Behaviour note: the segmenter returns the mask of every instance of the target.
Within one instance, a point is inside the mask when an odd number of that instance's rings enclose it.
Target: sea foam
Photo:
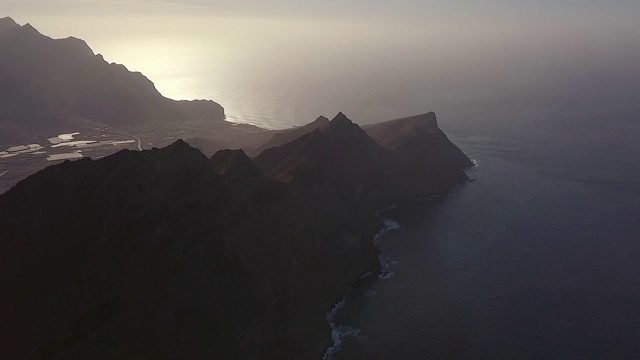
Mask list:
[[[332,345],[324,352],[323,360],[332,360],[336,354],[341,351],[343,340],[348,337],[356,338],[360,341],[366,341],[366,336],[361,329],[341,325],[337,325],[335,321],[336,314],[345,306],[350,289],[349,289],[343,298],[335,304],[331,310],[327,312],[326,319],[331,328],[331,333]],[[382,279],[390,279],[395,274],[390,270],[399,262],[393,259],[390,254],[380,254],[378,257],[380,264],[380,271],[377,276]],[[379,232],[375,234],[372,240],[375,246],[377,246],[377,241],[389,232],[400,228],[399,223],[391,219],[383,218],[379,213],[395,208],[396,205],[377,211],[378,216],[383,220],[384,225]],[[370,297],[376,294],[372,291],[368,291],[364,294]],[[362,279],[370,273],[366,273],[361,276]]]
[[[334,306],[326,315],[326,319],[331,328],[331,334],[332,344],[325,352],[323,356],[323,360],[332,360],[336,354],[340,352],[343,341],[345,338],[350,337],[356,338],[361,341],[366,341],[366,337],[363,333],[361,329],[345,326],[335,324],[335,318],[338,311],[343,308],[346,303],[347,294],[338,302]]]

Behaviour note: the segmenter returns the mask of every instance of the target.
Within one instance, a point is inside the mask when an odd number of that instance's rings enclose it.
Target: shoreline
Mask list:
[[[341,352],[343,340],[350,337],[366,337],[361,329],[350,327],[351,326],[340,325],[336,323],[336,315],[346,304],[348,300],[349,294],[353,288],[365,281],[372,281],[376,278],[383,279],[389,279],[393,277],[393,273],[390,269],[397,263],[388,263],[389,258],[384,256],[377,245],[377,240],[382,238],[390,232],[400,228],[399,223],[390,218],[383,217],[382,213],[398,208],[395,204],[390,206],[376,211],[375,213],[384,224],[377,233],[373,235],[371,240],[373,245],[378,250],[378,263],[377,276],[373,278],[374,273],[369,271],[362,274],[353,284],[349,286],[340,300],[334,304],[332,308],[325,314],[325,318],[331,330],[331,343],[325,351],[322,357],[323,360],[333,360],[335,355]]]
[[[373,245],[378,252],[378,265],[377,274],[369,271],[364,273],[348,287],[344,294],[331,308],[325,315],[325,319],[331,330],[331,341],[322,356],[322,360],[335,360],[334,356],[340,353],[345,339],[351,338],[366,339],[366,335],[363,330],[346,325],[337,324],[336,317],[338,314],[346,305],[349,299],[349,296],[353,288],[360,288],[378,279],[383,280],[388,280],[394,277],[393,268],[400,262],[392,259],[388,254],[384,254],[378,245],[378,241],[382,239],[391,232],[401,229],[400,223],[393,218],[384,216],[384,214],[397,209],[406,209],[410,207],[420,207],[424,209],[428,206],[434,206],[433,202],[437,200],[443,200],[452,196],[453,191],[459,188],[461,184],[465,184],[473,181],[465,181],[464,183],[456,184],[446,193],[419,198],[410,203],[399,204],[394,204],[376,211],[375,213],[384,224],[377,233],[373,235],[371,240]]]

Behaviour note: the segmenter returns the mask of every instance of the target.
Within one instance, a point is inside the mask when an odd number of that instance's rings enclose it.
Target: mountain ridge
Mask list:
[[[24,354],[61,356],[79,353],[93,358],[132,357],[138,352],[159,358],[214,356],[305,359],[308,353],[321,353],[327,345],[329,333],[323,314],[344,289],[364,272],[376,270],[376,251],[370,241],[380,222],[368,209],[345,203],[338,197],[327,197],[297,189],[254,173],[251,178],[241,175],[232,181],[226,175],[244,173],[241,162],[232,162],[223,174],[215,170],[215,158],[209,159],[180,139],[169,147],[140,152],[125,150],[99,160],[86,159],[54,165],[27,178],[0,197],[0,225],[4,231],[0,245],[3,275],[0,288],[16,290],[3,301],[11,306],[0,309],[0,320],[7,325],[0,333],[3,343],[10,338],[11,347],[1,349],[9,359]],[[94,341],[95,337],[117,345],[106,350]],[[148,333],[144,340],[134,335],[141,331]],[[150,311],[149,302],[160,310]],[[43,319],[56,319],[54,324]]]
[[[73,37],[54,39],[41,34],[29,24],[19,26],[10,18],[3,18],[0,34],[0,79],[0,92],[19,94],[0,102],[0,106],[10,109],[0,119],[0,124],[20,126],[24,117],[40,117],[46,113],[49,122],[58,123],[72,121],[75,116],[103,125],[129,126],[154,123],[178,122],[205,118],[209,121],[224,122],[224,108],[212,102],[207,107],[199,106],[199,102],[186,102],[171,100],[161,95],[151,81],[139,72],[130,72],[124,65],[106,62],[101,54],[95,54],[84,40]]]
[[[99,159],[86,158],[50,166],[17,183],[0,198],[0,290],[4,294],[0,311],[1,358],[148,358],[161,359],[194,358],[301,359],[320,357],[331,343],[331,329],[324,316],[351,285],[365,274],[374,274],[379,270],[378,253],[371,240],[383,224],[376,212],[379,208],[448,193],[452,187],[467,180],[464,170],[471,162],[438,128],[434,117],[377,124],[363,129],[340,112],[331,121],[323,116],[304,126],[276,133],[228,124],[213,128],[219,139],[229,140],[232,134],[254,134],[247,142],[262,150],[251,159],[251,150],[223,149],[209,157],[180,138],[165,147],[140,151],[124,150]],[[52,40],[31,27],[0,21],[0,83],[0,94],[6,96],[0,106],[0,129],[17,129],[27,120],[40,129],[44,121],[81,121],[119,128],[132,122],[141,125],[224,120],[224,110],[212,100],[176,101],[163,97],[143,74],[130,72],[124,65],[109,64],[79,39]],[[56,55],[41,61],[43,51]]]
[[[165,148],[141,151],[124,150],[96,161],[89,158],[53,165],[23,180],[0,197],[0,274],[0,284],[7,307],[0,307],[1,340],[11,346],[1,349],[3,357],[47,357],[136,358],[139,353],[159,359],[206,357],[271,359],[307,359],[311,353],[321,355],[330,343],[330,330],[323,316],[350,285],[365,273],[375,273],[379,266],[372,238],[382,225],[375,209],[395,203],[412,202],[417,198],[445,194],[456,184],[467,179],[462,169],[447,161],[432,163],[431,157],[421,155],[422,147],[383,148],[344,115],[338,115],[323,130],[317,129],[281,146],[268,149],[252,161],[242,150],[221,150],[209,158],[180,139]],[[262,157],[275,153],[272,165],[277,167],[288,160],[292,165],[291,178],[274,177]]]

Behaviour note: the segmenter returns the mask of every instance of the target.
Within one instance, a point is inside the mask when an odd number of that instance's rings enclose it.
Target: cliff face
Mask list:
[[[101,55],[95,55],[85,42],[77,38],[53,39],[41,34],[29,24],[22,26],[16,24],[9,18],[4,18],[0,24],[0,94],[7,95],[0,98],[0,122],[4,122],[6,128],[10,125],[37,126],[40,120],[30,124],[28,119],[36,117],[41,120],[46,113],[48,122],[68,122],[75,117],[105,125],[132,125],[201,119],[212,121],[224,121],[224,111],[221,106],[212,102],[180,102],[165,98],[157,90],[151,81],[141,74],[129,71],[122,65],[107,63]]]
[[[384,147],[394,149],[414,150],[418,151],[421,155],[430,157],[432,161],[438,161],[448,163],[455,167],[462,168],[469,167],[473,165],[472,161],[454,144],[448,139],[446,135],[438,126],[435,113],[430,112],[425,114],[388,121],[376,124],[366,125],[363,128],[371,138]]]

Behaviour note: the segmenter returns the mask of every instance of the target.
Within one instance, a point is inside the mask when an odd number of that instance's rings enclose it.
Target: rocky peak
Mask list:
[[[27,31],[33,33],[35,33],[40,34],[38,30],[33,27],[30,23],[28,23],[24,25],[23,24],[22,28]]]
[[[243,150],[232,150],[226,149],[216,152],[209,160],[219,174],[224,176],[227,178],[239,178],[256,176],[260,174],[260,170],[254,165],[249,157],[245,154]]]
[[[0,32],[1,32],[8,28],[19,26],[12,18],[8,17],[3,17],[5,18],[0,18]]]
[[[10,73],[19,86],[30,90],[23,97],[28,96],[46,102],[46,108],[40,109],[46,113],[63,109],[69,116],[59,122],[80,118],[103,124],[115,125],[200,120],[205,119],[224,120],[224,108],[213,102],[180,102],[163,97],[149,79],[137,72],[130,72],[125,66],[106,62],[101,54],[96,55],[83,40],[73,37],[62,39],[53,39],[40,33],[30,25],[18,26],[11,18],[2,18],[0,22],[0,65],[6,73]],[[19,101],[19,95],[14,95],[14,99],[0,99],[0,108],[6,109],[10,104],[12,112],[30,114],[35,113],[35,108],[30,101]],[[12,94],[16,93],[8,81],[0,82],[0,92]]]
[[[192,147],[181,139],[164,148],[147,150],[141,152],[126,150],[122,151],[114,155],[128,158],[131,161],[118,160],[124,164],[126,163],[132,166],[138,162],[142,162],[150,164],[154,164],[154,172],[166,173],[182,171],[178,169],[197,168],[209,168],[208,159],[197,149]]]
[[[178,139],[167,147],[157,150],[164,153],[162,155],[173,154],[178,154],[182,155],[184,154],[189,156],[193,158],[207,158],[197,149],[192,147],[186,142],[182,139]]]
[[[326,128],[330,123],[329,119],[323,116],[320,116],[314,121],[305,125],[275,133],[269,141],[254,149],[250,149],[249,155],[254,157],[262,152],[266,149],[286,144],[295,140],[306,134],[310,133],[316,130]]]
[[[337,126],[341,125],[343,126],[352,125],[353,123],[344,113],[340,112],[331,120],[332,127],[333,126]]]
[[[351,148],[361,146],[377,146],[377,144],[356,124],[349,119],[341,112],[340,112],[330,121],[328,125],[323,128],[323,133],[333,140]]]
[[[324,116],[319,116],[316,120],[312,122],[312,124],[321,125],[328,125],[330,121],[329,119]]]

